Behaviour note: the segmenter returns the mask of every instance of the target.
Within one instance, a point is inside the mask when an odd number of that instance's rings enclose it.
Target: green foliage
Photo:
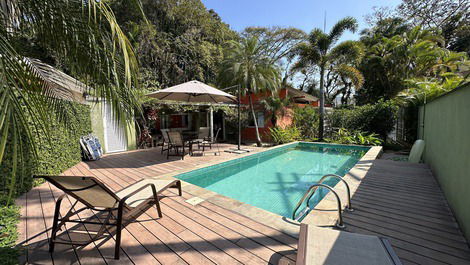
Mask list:
[[[328,139],[327,138],[327,142],[342,144],[346,144],[367,145],[372,145],[376,146],[381,144],[383,141],[378,137],[380,136],[374,133],[369,134],[359,131],[350,131],[346,129],[342,128],[341,128],[336,132],[335,132],[332,138]]]
[[[465,79],[459,76],[454,75],[447,77],[442,81],[430,78],[426,78],[416,79],[407,80],[406,85],[408,88],[400,93],[397,98],[397,102],[398,102],[404,105],[413,106],[418,106],[432,100],[437,97],[450,91],[456,88],[465,83]]]
[[[383,139],[385,139],[388,133],[392,131],[395,123],[398,107],[389,101],[379,101],[378,103],[348,108],[335,109],[328,117],[331,127],[336,128],[344,128],[350,131],[358,131],[378,134]]]
[[[0,195],[8,199],[0,204],[11,202],[11,199],[28,190],[34,185],[33,174],[59,174],[77,163],[81,161],[81,151],[79,143],[79,137],[91,133],[91,125],[90,110],[89,106],[73,102],[60,101],[61,116],[51,114],[49,126],[52,128],[48,134],[43,133],[40,129],[31,128],[36,144],[37,159],[34,159],[34,151],[28,145],[24,145],[20,148],[22,155],[17,161],[17,165],[16,176],[13,175],[13,150],[15,147],[10,140],[12,139],[12,135],[10,135],[4,160],[0,165],[0,171],[1,175],[0,180],[1,186]]]
[[[389,37],[385,37],[383,31],[390,25],[379,24],[375,28],[363,33],[362,41],[366,44],[367,52],[361,64],[360,69],[365,78],[364,86],[358,91],[357,100],[359,104],[371,103],[381,99],[389,100],[395,97],[402,91],[408,88],[407,80],[414,79],[432,78],[440,82],[444,81],[448,75],[463,75],[462,69],[468,68],[470,64],[465,53],[456,53],[443,48],[444,42],[443,37],[431,30],[424,30],[419,26],[403,32],[405,25],[396,25],[397,35],[393,35]]]
[[[16,226],[19,221],[19,207],[15,206],[0,206],[0,259],[2,262],[2,264],[9,265],[18,264],[18,250],[14,248],[18,235]]]
[[[296,126],[289,126],[285,128],[277,127],[269,128],[269,135],[274,143],[278,144],[282,144],[291,142],[301,140],[301,134],[299,130],[298,130]]]
[[[227,24],[223,23],[215,11],[207,9],[200,0],[168,0],[164,1],[146,0],[141,0],[143,9],[148,20],[144,21],[137,8],[129,8],[129,0],[116,0],[112,5],[118,19],[130,37],[136,49],[136,53],[141,67],[140,71],[143,85],[149,92],[195,79],[207,83],[215,82],[218,64],[223,58],[223,45],[227,40],[237,39],[237,34]]]
[[[318,122],[319,118],[318,109],[308,105],[302,108],[300,107],[294,107],[294,124],[299,130],[304,140],[317,138],[318,134]]]

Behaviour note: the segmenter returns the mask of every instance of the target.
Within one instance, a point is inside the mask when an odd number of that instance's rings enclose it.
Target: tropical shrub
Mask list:
[[[334,133],[332,138],[326,140],[329,142],[343,144],[369,145],[375,145],[373,146],[379,145],[383,142],[382,141],[378,136],[377,134],[373,133],[369,134],[359,131],[350,131],[346,129],[342,128],[335,133]]]
[[[319,115],[317,109],[311,106],[307,106],[303,107],[294,107],[294,124],[300,132],[303,140],[311,139],[315,139],[318,135],[318,125]]]
[[[282,144],[291,142],[296,141],[301,139],[301,134],[297,127],[293,126],[291,126],[284,128],[278,127],[270,128],[269,134],[274,143],[278,144]]]
[[[336,109],[328,115],[331,127],[336,128],[343,128],[352,131],[359,131],[371,134],[373,133],[379,135],[382,139],[386,139],[386,136],[393,130],[397,114],[398,107],[389,101],[380,101],[375,104],[370,104],[349,108]]]

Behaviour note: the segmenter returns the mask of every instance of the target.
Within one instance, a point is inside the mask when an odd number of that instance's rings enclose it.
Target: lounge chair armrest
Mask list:
[[[119,205],[120,207],[124,205],[125,201],[131,197],[132,196],[148,187],[151,187],[154,197],[158,197],[155,185],[153,183],[149,183],[132,192],[119,200]]]

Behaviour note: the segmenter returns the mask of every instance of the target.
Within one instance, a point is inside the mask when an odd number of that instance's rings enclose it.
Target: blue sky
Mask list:
[[[220,16],[224,22],[230,24],[231,28],[237,31],[241,31],[248,26],[292,26],[303,30],[309,32],[316,27],[323,28],[325,10],[326,12],[326,28],[327,32],[333,24],[340,19],[346,16],[354,16],[358,21],[361,29],[368,27],[364,20],[364,15],[371,13],[373,6],[389,6],[393,7],[400,3],[400,0],[295,0],[201,0],[208,9],[214,9]],[[342,39],[358,39],[358,34],[346,33]]]

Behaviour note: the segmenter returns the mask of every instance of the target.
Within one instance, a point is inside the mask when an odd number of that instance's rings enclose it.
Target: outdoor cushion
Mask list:
[[[174,180],[162,180],[148,179],[144,179],[119,191],[115,194],[120,198],[123,198],[134,191],[145,185],[150,184],[155,184],[156,192],[159,193],[170,185],[174,185]],[[153,197],[153,192],[151,187],[148,187],[137,193],[133,195],[128,199],[126,201],[127,205],[131,207],[135,207],[147,199]]]

